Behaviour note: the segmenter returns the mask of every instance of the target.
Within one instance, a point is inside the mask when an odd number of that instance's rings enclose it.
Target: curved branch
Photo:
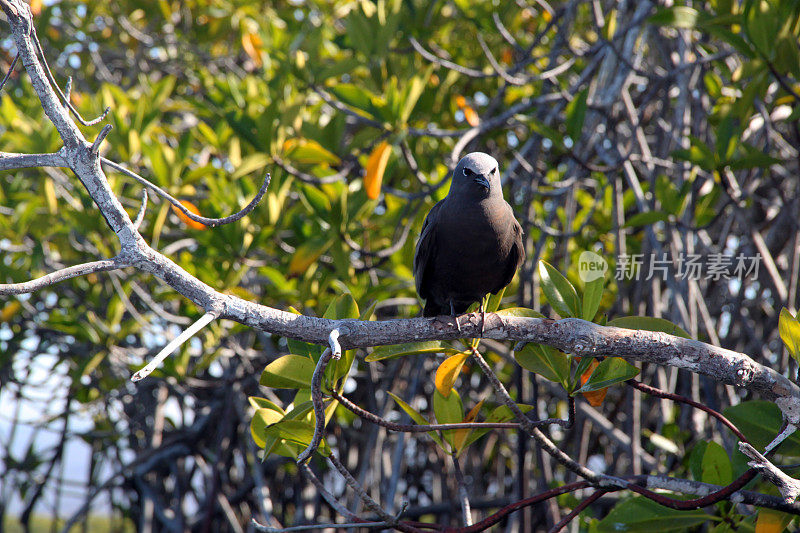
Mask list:
[[[448,69],[473,78],[484,78],[493,77],[496,75],[485,73],[479,70],[459,65],[449,60],[438,57],[426,49],[413,37],[409,37],[409,40],[412,46],[422,57],[435,64]]]
[[[15,295],[29,293],[39,290],[65,280],[94,273],[114,270],[129,266],[118,256],[110,260],[101,260],[69,267],[47,274],[43,276],[26,282],[7,284],[0,284],[0,295]]]
[[[117,163],[102,157],[100,157],[101,162],[134,179],[143,185],[149,188],[168,201],[177,209],[186,216],[192,220],[210,227],[214,227],[234,222],[242,218],[251,212],[263,197],[271,181],[271,175],[267,173],[258,192],[248,205],[238,212],[232,215],[221,218],[210,218],[197,215],[188,210],[183,204],[161,188],[130,170]]]

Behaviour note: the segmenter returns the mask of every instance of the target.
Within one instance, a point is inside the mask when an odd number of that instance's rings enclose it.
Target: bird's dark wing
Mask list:
[[[436,244],[435,233],[435,227],[437,226],[439,214],[443,200],[439,200],[431,209],[425,219],[416,248],[413,264],[413,273],[415,280],[416,290],[420,297],[427,300],[431,297],[428,288],[428,283],[431,261],[435,253]]]
[[[491,292],[496,293],[509,284],[513,278],[516,272],[523,263],[525,259],[525,254],[523,241],[522,237],[523,233],[521,226],[517,220],[512,216],[513,221],[514,241],[505,268],[504,274],[501,283]]]

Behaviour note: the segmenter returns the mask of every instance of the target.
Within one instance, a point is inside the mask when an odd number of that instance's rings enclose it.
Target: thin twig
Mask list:
[[[606,476],[599,475],[578,463],[561,450],[548,438],[543,434],[521,410],[511,397],[497,376],[491,369],[476,348],[472,347],[471,350],[474,358],[483,372],[487,377],[495,391],[504,403],[512,412],[524,430],[532,436],[542,448],[564,466],[584,478],[594,483],[605,482],[610,482],[614,483],[619,481]]]
[[[634,379],[630,379],[625,382],[628,385],[647,394],[662,398],[671,400],[689,405],[705,412],[717,419],[732,431],[736,435],[738,439],[745,442],[749,442],[742,432],[728,419],[722,414],[705,405],[678,394],[670,393],[649,385],[645,384]]]
[[[65,268],[26,282],[7,284],[0,284],[0,295],[15,295],[33,292],[65,280],[94,273],[114,270],[124,268],[128,264],[117,255],[114,259],[95,261]]]
[[[609,490],[601,489],[596,491],[582,501],[568,514],[550,529],[548,533],[558,533],[584,510],[598,499],[607,493]]]
[[[462,521],[465,527],[472,525],[472,519],[469,499],[465,480],[455,452],[451,454],[458,490],[458,497],[461,508],[462,516]]]
[[[71,112],[81,125],[86,126],[91,126],[103,121],[110,111],[110,106],[105,108],[102,114],[95,119],[88,121],[83,118],[75,107],[70,103],[68,98],[61,90],[52,73],[35,29],[35,27],[31,26],[31,34],[32,40],[40,57],[47,77],[51,85]]]
[[[242,218],[251,212],[259,202],[265,193],[271,181],[271,175],[267,173],[258,192],[251,202],[240,211],[227,217],[219,218],[210,218],[197,215],[188,210],[181,202],[159,187],[151,182],[119,164],[105,158],[101,156],[101,162],[134,179],[143,185],[149,188],[168,201],[177,209],[187,217],[192,220],[210,227],[214,227],[234,222]]]
[[[147,189],[143,187],[142,192],[142,199],[140,208],[134,220],[133,221],[133,225],[136,230],[138,230],[144,218],[146,212],[148,197]]]
[[[131,381],[138,382],[146,377],[167,357],[176,349],[218,316],[213,312],[207,312],[199,319],[164,347],[147,365],[135,373],[131,376]]]
[[[18,51],[15,57],[10,66],[2,81],[1,83],[0,81],[0,91],[2,90],[5,84],[10,77],[18,61],[20,56]]]

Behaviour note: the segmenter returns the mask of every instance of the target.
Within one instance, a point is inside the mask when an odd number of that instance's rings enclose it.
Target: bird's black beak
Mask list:
[[[490,189],[490,183],[488,179],[484,176],[482,175],[477,175],[474,177],[474,181],[479,184],[486,189]]]

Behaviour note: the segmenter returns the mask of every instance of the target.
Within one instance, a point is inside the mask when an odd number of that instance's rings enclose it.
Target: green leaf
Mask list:
[[[589,321],[593,320],[597,313],[602,299],[604,286],[604,277],[600,277],[585,284],[582,303],[582,318]]]
[[[587,370],[595,358],[587,356],[582,357],[578,357],[578,363],[573,374],[573,379],[572,383],[576,383]],[[572,390],[573,387],[568,390]]]
[[[789,352],[796,361],[800,362],[800,323],[785,307],[780,311],[779,322],[779,332],[781,339],[787,348]]]
[[[492,313],[497,312],[501,303],[505,290],[504,286],[498,293],[489,295],[485,309],[487,313]]]
[[[617,317],[606,324],[610,326],[638,330],[642,330],[666,333],[672,335],[690,339],[690,335],[684,330],[678,326],[667,320],[662,318],[635,316]]]
[[[257,397],[253,396],[249,396],[248,399],[250,405],[256,409],[265,408],[271,409],[279,412],[284,415],[284,410],[279,406],[273,402],[265,398]]]
[[[764,449],[781,431],[783,419],[780,409],[773,402],[758,400],[747,401],[727,408],[722,412],[731,422],[735,424],[757,449]],[[777,449],[780,454],[790,456],[800,456],[800,435],[794,433],[779,445]]]
[[[541,376],[550,381],[563,384],[566,387],[569,376],[570,364],[566,355],[548,346],[533,343],[529,343],[521,350],[515,352],[514,356],[517,362],[524,368]]]
[[[622,358],[614,357],[610,357],[600,362],[584,385],[574,393],[590,392],[597,390],[625,381],[634,377],[639,374],[639,369],[629,363]]]
[[[588,87],[578,93],[566,107],[566,131],[568,136],[575,142],[579,140],[581,135],[585,119],[587,108],[587,103]]]
[[[399,119],[401,123],[406,123],[424,90],[431,73],[433,72],[433,65],[431,65],[423,76],[416,76],[412,77],[403,94],[403,103],[399,115]]]
[[[542,260],[539,264],[538,268],[542,289],[548,301],[555,311],[563,318],[580,316],[580,309],[578,295],[573,285],[559,272],[554,267]]]
[[[618,503],[597,525],[597,531],[603,533],[617,533],[621,532],[636,533],[650,533],[654,531],[664,532],[675,531],[685,531],[694,526],[706,523],[710,517],[708,513],[701,509],[697,510],[677,510],[668,508],[644,497],[637,496]]]
[[[699,481],[702,479],[702,466],[704,454],[709,442],[712,441],[699,440],[692,448],[689,457],[689,469],[694,480]]]
[[[303,420],[293,420],[286,419],[267,427],[265,431],[266,435],[280,438],[304,446],[308,446],[313,438],[314,426],[311,421]],[[318,449],[319,453],[326,457],[331,453],[330,449],[323,439]]]
[[[300,184],[300,190],[303,198],[317,215],[324,220],[328,218],[331,208],[331,204],[328,196],[318,189],[307,184]]]
[[[387,392],[392,399],[409,415],[412,420],[421,425],[430,425],[429,421],[415,409],[392,392]],[[444,450],[444,444],[440,437],[433,431],[426,433]]]
[[[673,6],[659,9],[658,8],[657,12],[648,19],[650,23],[655,25],[670,26],[678,28],[691,29],[697,25],[699,14],[697,10],[686,6]]]
[[[340,163],[340,158],[328,150],[314,140],[298,138],[300,139],[290,139],[285,143],[286,149],[285,158],[301,163],[308,164],[319,164],[323,163],[332,165],[336,165]]]
[[[723,486],[728,485],[732,480],[732,469],[730,460],[727,453],[722,446],[715,442],[709,441],[703,454],[701,480],[703,482]]]
[[[501,316],[518,317],[546,318],[543,314],[539,312],[532,309],[520,307],[512,307],[512,308],[499,309],[496,313]]]
[[[311,380],[315,366],[314,362],[310,358],[298,355],[290,354],[281,357],[270,363],[264,370],[261,375],[259,382],[261,385],[274,388],[288,388],[292,389],[303,388],[310,388],[311,384]]]
[[[266,431],[267,427],[278,422],[284,418],[284,413],[268,408],[261,408],[256,410],[251,421],[250,427],[252,436],[254,441],[259,448],[265,448],[270,436]]]
[[[464,411],[462,402],[459,395],[455,389],[451,390],[448,396],[442,395],[437,388],[433,396],[433,410],[438,424],[449,424],[462,422],[464,417]],[[445,439],[453,449],[455,447],[454,438],[455,434],[455,430],[447,430],[442,432]]]
[[[627,219],[623,227],[634,227],[647,226],[660,221],[667,221],[670,214],[660,210],[656,210],[652,211],[641,212],[634,215]]]
[[[376,347],[365,359],[366,362],[370,362],[412,355],[436,353],[451,354],[458,353],[458,350],[444,346],[441,341],[423,341],[421,342],[413,342],[394,345],[382,346]]]
[[[380,119],[382,109],[386,107],[384,102],[379,98],[361,87],[350,84],[340,84],[329,88],[329,91],[336,96],[339,100],[352,107],[363,112],[363,114],[370,118]]]

